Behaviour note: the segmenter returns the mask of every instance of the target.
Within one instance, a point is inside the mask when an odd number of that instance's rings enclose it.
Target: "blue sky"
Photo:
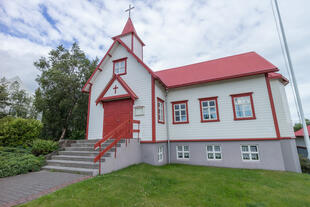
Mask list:
[[[139,35],[146,45],[144,49],[144,61],[154,70],[158,70],[212,59],[250,51],[255,51],[280,68],[282,74],[287,75],[271,7],[271,0],[212,0],[204,1],[184,0],[134,1],[122,0],[118,1],[88,0],[30,0],[26,1],[0,0],[0,71],[0,75],[9,78],[18,75],[30,91],[34,91],[37,86],[35,79],[38,73],[32,63],[42,56],[46,56],[50,50],[60,44],[69,47],[75,40],[79,43],[82,50],[91,58],[97,57],[102,58],[108,48],[112,43],[111,37],[120,34],[128,16],[124,11],[131,3],[135,8],[132,13],[132,19]],[[309,80],[310,50],[310,15],[305,8],[310,8],[310,1],[306,0],[284,1],[279,2],[295,69],[307,117],[310,118],[310,84]],[[296,112],[290,86],[286,87],[293,120],[297,120]]]

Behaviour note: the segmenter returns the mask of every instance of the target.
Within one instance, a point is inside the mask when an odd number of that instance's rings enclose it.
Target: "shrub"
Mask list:
[[[14,147],[19,146],[27,146],[31,145],[32,141],[37,138],[38,138],[41,132],[42,127],[42,123],[40,121],[33,119],[16,118],[12,117],[5,117],[1,119],[0,120],[0,146]]]
[[[44,165],[45,161],[43,156],[37,157],[31,154],[26,150],[10,148],[6,148],[2,147],[0,149],[0,177],[3,177],[12,176],[24,173],[36,171],[40,170],[41,166]]]
[[[37,156],[40,155],[45,155],[54,151],[58,149],[58,142],[53,141],[49,140],[48,140],[37,139],[33,141],[32,146],[31,152],[35,155]]]
[[[299,158],[300,160],[301,169],[303,173],[310,173],[310,160],[308,158],[300,156]]]

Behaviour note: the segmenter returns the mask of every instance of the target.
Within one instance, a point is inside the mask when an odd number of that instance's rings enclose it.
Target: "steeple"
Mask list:
[[[136,33],[136,31],[132,22],[131,18],[129,17],[124,28],[123,27],[122,35],[126,34],[131,32]]]
[[[129,49],[137,56],[142,60],[143,60],[143,46],[145,46],[145,45],[142,40],[141,40],[137,34],[137,33],[130,17],[130,15],[123,29],[121,34],[116,36],[112,38],[113,40],[118,39],[119,39],[124,42]]]

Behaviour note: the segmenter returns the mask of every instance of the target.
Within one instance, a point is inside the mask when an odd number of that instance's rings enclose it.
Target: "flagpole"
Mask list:
[[[309,134],[307,128],[306,122],[305,120],[304,113],[300,96],[294,71],[290,55],[288,46],[284,29],[280,13],[277,0],[274,0],[275,4],[280,27],[283,39],[285,50],[287,54],[287,56],[290,72],[291,72],[292,80],[291,80],[293,84],[297,100],[297,103],[300,114],[303,127],[304,136],[304,140],[306,145],[308,155],[308,159],[310,159],[310,145]]]

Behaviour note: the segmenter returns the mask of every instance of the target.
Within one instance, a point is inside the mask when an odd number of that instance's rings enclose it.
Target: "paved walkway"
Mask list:
[[[41,196],[49,193],[73,183],[89,178],[89,176],[58,172],[41,171],[5,178],[0,178],[0,207],[5,207],[12,206],[32,200]]]

